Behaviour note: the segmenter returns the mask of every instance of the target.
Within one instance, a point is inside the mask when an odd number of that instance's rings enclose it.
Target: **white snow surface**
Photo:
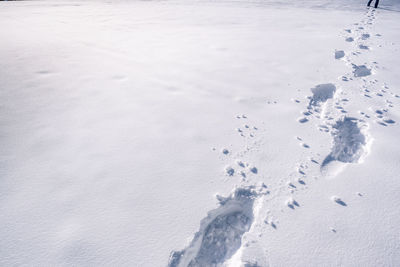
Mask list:
[[[0,266],[395,266],[400,263],[400,78],[400,1],[381,1],[380,9],[366,8],[366,0],[208,1],[162,1],[0,1]]]

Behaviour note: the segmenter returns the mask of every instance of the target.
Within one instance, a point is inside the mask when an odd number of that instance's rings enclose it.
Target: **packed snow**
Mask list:
[[[94,0],[86,1],[0,1],[0,147],[0,266],[7,266],[295,266],[397,266],[400,262],[400,181],[400,78],[400,2],[396,0],[381,0],[379,8],[367,8],[365,0],[264,0],[178,0],[164,1]]]

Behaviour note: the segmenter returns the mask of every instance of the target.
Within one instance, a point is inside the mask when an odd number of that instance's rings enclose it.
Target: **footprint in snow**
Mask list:
[[[173,251],[170,256],[168,267],[191,266],[219,266],[234,255],[237,250],[242,246],[242,237],[250,228],[254,220],[253,209],[253,204],[257,195],[253,190],[246,188],[239,188],[227,198],[217,196],[220,206],[209,212],[207,216],[201,221],[199,231],[195,234],[193,239],[189,245],[184,249],[180,251]]]
[[[340,59],[344,57],[345,56],[345,52],[342,50],[336,50],[335,53],[335,59]]]
[[[328,99],[333,98],[334,95],[336,91],[336,87],[333,83],[330,83],[326,84],[320,84],[313,88],[311,88],[311,93],[312,91],[313,95],[310,99],[309,105],[310,109],[313,106],[318,106],[322,103],[326,102]]]
[[[332,195],[331,200],[338,204],[342,206],[347,206],[347,205],[340,197],[336,196],[333,196]]]
[[[225,173],[229,176],[233,176],[235,172],[234,168],[230,167],[232,166],[228,166],[226,167],[225,168]]]
[[[367,66],[363,65],[354,65],[353,63],[353,71],[354,77],[363,77],[371,75],[371,69],[367,68]]]
[[[365,50],[369,50],[370,48],[368,46],[360,44],[359,47],[361,49]]]
[[[255,174],[259,173],[258,172],[258,169],[256,167],[252,166],[249,168],[250,172],[251,172]]]
[[[220,151],[225,155],[228,155],[230,153],[228,149],[225,148]]]
[[[264,223],[269,225],[275,229],[277,229],[277,225],[276,224],[271,217],[267,216],[264,221]]]
[[[333,138],[333,147],[331,148],[331,152],[324,160],[320,168],[323,169],[329,164],[334,161],[337,161],[345,163],[357,163],[362,156],[366,153],[367,138],[361,130],[357,123],[357,119],[349,117],[344,117],[336,122],[336,124],[332,126],[333,130],[332,134]]]
[[[287,199],[285,203],[289,208],[294,209],[296,208],[294,207],[300,207],[299,203],[291,197],[288,200]]]
[[[304,117],[302,117],[298,119],[299,124],[300,123],[304,123],[308,122],[308,119]]]
[[[362,34],[361,39],[364,40],[368,40],[366,39],[370,38],[370,34],[366,33],[367,34]]]

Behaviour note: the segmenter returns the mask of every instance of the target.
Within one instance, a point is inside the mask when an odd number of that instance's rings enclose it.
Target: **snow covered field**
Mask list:
[[[398,266],[400,262],[400,77],[400,1],[382,0],[380,9],[367,9],[362,0],[212,1],[8,1],[0,3],[0,266],[346,266]]]

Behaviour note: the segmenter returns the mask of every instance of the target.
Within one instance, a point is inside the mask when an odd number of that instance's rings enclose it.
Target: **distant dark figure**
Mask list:
[[[375,0],[375,8],[377,8],[379,3],[379,0]],[[369,0],[368,4],[367,5],[367,6],[371,6],[369,5],[371,4],[373,0]]]

